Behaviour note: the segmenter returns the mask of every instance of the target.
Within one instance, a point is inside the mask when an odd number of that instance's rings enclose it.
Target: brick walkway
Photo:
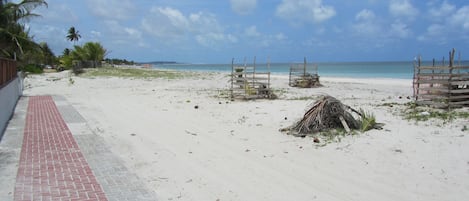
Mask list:
[[[107,200],[103,191],[71,133],[61,116],[51,96],[39,96],[37,97],[30,97],[24,132],[24,136],[14,194],[14,200]]]

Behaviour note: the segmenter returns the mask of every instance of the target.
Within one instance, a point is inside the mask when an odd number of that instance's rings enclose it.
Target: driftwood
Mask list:
[[[325,131],[332,129],[343,128],[348,132],[352,129],[360,129],[360,123],[347,110],[354,112],[361,116],[364,115],[350,107],[343,104],[338,100],[331,96],[326,95],[320,98],[319,100],[312,104],[304,115],[303,118],[292,126],[281,130],[286,131],[290,134],[297,136],[304,136],[308,134]]]

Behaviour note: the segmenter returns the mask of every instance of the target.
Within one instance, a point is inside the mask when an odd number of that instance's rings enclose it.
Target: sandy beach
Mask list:
[[[29,75],[25,80],[24,96],[45,95],[62,95],[76,108],[96,135],[103,137],[108,147],[125,162],[126,167],[134,172],[148,187],[156,192],[160,200],[295,200],[299,201],[308,200],[426,200],[466,200],[469,196],[469,132],[464,125],[469,125],[469,119],[456,119],[450,122],[435,120],[420,122],[405,119],[401,113],[412,94],[412,80],[380,79],[322,78],[323,87],[306,89],[288,87],[288,76],[276,75],[272,77],[272,87],[279,98],[275,100],[232,101],[228,99],[229,79],[227,73],[195,73],[191,76],[173,79],[147,79],[104,77],[82,77],[72,76],[73,85],[70,81],[69,71],[39,75]],[[282,133],[278,130],[289,126],[302,117],[308,104],[314,102],[314,98],[322,94],[328,94],[355,108],[361,108],[374,114],[378,122],[385,124],[382,130],[373,130],[355,135],[346,136],[328,143],[314,143],[311,137],[299,138]]]

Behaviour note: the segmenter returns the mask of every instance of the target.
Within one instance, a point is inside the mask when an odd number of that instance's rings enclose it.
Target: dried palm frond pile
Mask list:
[[[281,130],[287,132],[292,135],[299,136],[305,136],[309,134],[326,131],[333,129],[339,129],[343,128],[348,132],[352,129],[360,129],[360,121],[355,119],[353,115],[349,111],[357,113],[359,116],[363,116],[361,113],[355,110],[350,107],[343,104],[338,100],[331,96],[326,95],[321,97],[317,101],[312,104],[304,115],[302,119],[293,125],[289,127]]]

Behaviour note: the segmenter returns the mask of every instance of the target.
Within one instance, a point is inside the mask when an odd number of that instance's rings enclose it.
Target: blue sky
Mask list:
[[[99,41],[109,52],[108,57],[125,59],[143,62],[160,60],[196,63],[229,63],[233,57],[239,59],[257,57],[259,62],[266,61],[269,56],[273,62],[284,62],[301,61],[305,56],[311,61],[325,62],[334,61],[400,61],[411,60],[419,53],[426,59],[447,57],[448,51],[454,48],[461,52],[463,59],[469,58],[469,5],[468,0],[279,0],[98,0],[47,0],[49,7],[34,10],[43,17],[31,19],[28,24],[31,33],[37,42],[47,42],[56,54],[60,55],[64,48],[71,48],[74,44],[66,39],[67,31],[72,25],[79,31],[82,37],[77,44]]]

